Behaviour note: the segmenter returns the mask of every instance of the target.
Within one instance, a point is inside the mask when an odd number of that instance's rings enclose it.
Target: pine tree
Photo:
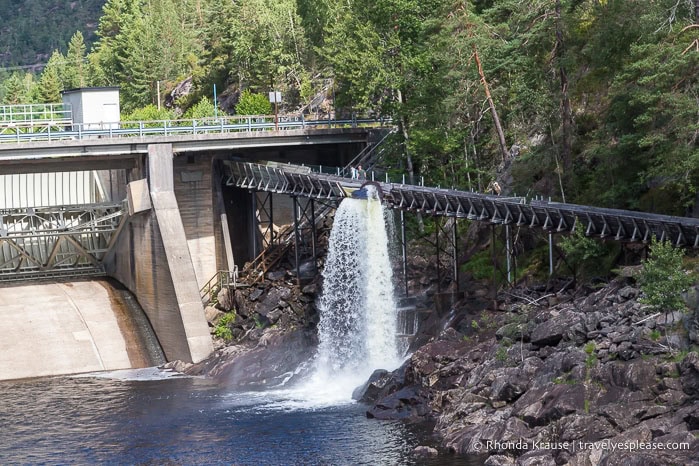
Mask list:
[[[8,105],[13,105],[27,102],[25,100],[25,98],[27,93],[21,73],[16,72],[11,74],[4,84],[5,88],[5,92],[2,103]]]
[[[66,88],[79,88],[84,87],[89,83],[88,74],[88,67],[85,62],[86,52],[86,47],[82,33],[78,30],[72,37],[68,46],[68,50],[65,58],[66,62],[63,83]]]
[[[42,103],[58,103],[62,101],[60,92],[63,90],[63,87],[59,73],[60,66],[62,65],[62,55],[56,50],[42,72],[39,82],[39,97]]]

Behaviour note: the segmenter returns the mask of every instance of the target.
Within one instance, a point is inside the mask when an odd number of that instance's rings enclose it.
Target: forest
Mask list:
[[[246,114],[269,111],[266,93],[273,89],[283,92],[283,111],[322,115],[391,116],[397,129],[383,164],[390,170],[429,180],[429,184],[483,190],[504,171],[503,194],[546,195],[555,200],[678,215],[699,215],[699,0],[106,0],[103,4],[92,40],[77,22],[68,42],[55,48],[40,73],[20,69],[0,74],[0,103],[61,102],[60,90],[86,86],[120,86],[123,119],[188,118],[212,115],[214,87],[217,91],[216,111]],[[23,43],[15,41],[3,49],[21,57]]]

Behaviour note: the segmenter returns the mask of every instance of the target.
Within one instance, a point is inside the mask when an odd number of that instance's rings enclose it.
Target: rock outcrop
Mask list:
[[[687,328],[691,329],[692,319],[680,314],[662,313],[654,315],[636,299],[641,292],[622,279],[594,293],[545,308],[538,306],[540,296],[527,296],[517,302],[500,303],[507,312],[484,314],[473,332],[459,333],[451,327],[420,348],[395,373],[381,373],[365,387],[362,400],[372,403],[366,416],[381,419],[397,419],[434,424],[434,433],[446,450],[459,454],[482,455],[487,464],[603,464],[699,464],[699,353],[692,350]]]
[[[224,288],[219,292],[215,303],[207,307],[206,313],[217,349],[213,355],[202,362],[187,368],[185,372],[191,375],[206,375],[223,382],[230,387],[245,389],[258,389],[277,386],[303,374],[303,364],[310,360],[317,343],[317,336],[314,329],[318,319],[314,301],[318,288],[317,283],[311,283],[301,290],[283,274],[249,288],[240,288],[234,291]],[[222,326],[230,332],[228,339],[216,337]]]

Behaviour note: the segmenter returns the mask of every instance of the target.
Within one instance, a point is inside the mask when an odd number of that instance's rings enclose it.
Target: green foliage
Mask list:
[[[680,294],[694,282],[693,276],[685,272],[682,261],[684,254],[683,249],[675,248],[667,241],[660,241],[653,238],[650,249],[650,257],[642,262],[642,269],[637,278],[644,296],[639,301],[649,305],[652,309],[661,311],[684,310],[686,306]]]
[[[235,109],[237,115],[268,115],[272,113],[272,106],[267,96],[263,94],[253,93],[247,89],[241,93],[239,101]]]
[[[474,279],[478,280],[491,279],[493,275],[493,263],[491,254],[489,250],[483,250],[473,255],[462,267],[465,272],[470,272],[473,276]]]
[[[38,84],[39,88],[39,94],[41,102],[46,103],[57,103],[62,101],[60,93],[64,88],[60,75],[63,70],[64,62],[64,58],[57,49],[52,55],[42,73]]]
[[[2,11],[2,33],[0,37],[0,66],[27,65],[44,62],[56,48],[66,53],[68,42],[77,30],[85,31],[85,42],[88,46],[96,39],[95,26],[100,16],[105,0],[84,0],[76,1],[54,0],[0,0],[0,11]]]
[[[496,352],[495,359],[501,362],[506,362],[508,358],[507,351],[507,349],[503,346],[499,346]]]
[[[596,347],[595,343],[591,341],[585,345],[584,350],[587,355],[586,360],[586,367],[588,371],[588,377],[589,375],[589,370],[593,368],[597,363],[598,361],[595,353]]]
[[[174,119],[174,114],[170,110],[163,108],[159,110],[156,106],[151,104],[141,108],[135,109],[131,113],[121,115],[121,120],[129,122],[142,121],[169,120]],[[160,124],[155,125],[160,127]]]
[[[699,56],[690,1],[660,0],[639,5],[625,0],[559,0],[555,2],[508,0],[453,3],[446,0],[243,0],[102,0],[58,1],[0,0],[2,10],[14,13],[3,19],[0,62],[7,64],[43,63],[52,51],[58,51],[40,77],[10,69],[0,74],[2,103],[56,101],[56,88],[119,85],[125,114],[157,102],[158,86],[163,94],[191,75],[194,91],[177,102],[194,117],[207,116],[212,108],[197,103],[217,86],[220,95],[234,95],[246,88],[263,94],[258,104],[241,104],[237,114],[270,114],[265,93],[275,87],[285,95],[282,111],[295,111],[310,103],[322,88],[326,93],[322,109],[342,117],[354,112],[391,115],[400,129],[392,138],[383,160],[393,173],[425,176],[427,184],[484,189],[502,160],[492,114],[484,96],[486,80],[508,144],[520,146],[520,156],[513,162],[512,173],[518,194],[543,194],[572,202],[685,215],[699,191],[699,125],[696,118],[696,90],[699,84]],[[564,131],[562,113],[564,92],[576,114],[571,127]],[[485,80],[480,79],[474,53],[478,52]],[[485,258],[479,268],[484,272],[490,259]]]
[[[26,84],[26,80],[24,78],[24,74],[16,72],[11,74],[9,78],[4,83],[4,94],[2,102],[3,104],[12,105],[31,102],[28,98],[30,91]]]
[[[584,227],[580,221],[576,219],[576,227],[573,233],[566,237],[560,242],[560,246],[565,255],[565,261],[571,269],[575,279],[583,272],[596,269],[596,265],[605,252],[603,247],[595,240],[585,236]]]
[[[235,312],[224,314],[221,318],[214,329],[214,335],[226,341],[232,341],[232,331],[229,325],[236,320],[236,316]]]
[[[87,87],[89,80],[89,68],[86,62],[86,45],[82,34],[79,30],[72,37],[68,45],[68,50],[65,59],[65,70],[62,79],[64,89],[69,89]]]
[[[193,106],[187,110],[183,116],[184,119],[199,119],[208,118],[216,116],[216,110],[214,105],[210,99],[204,97],[198,102]]]

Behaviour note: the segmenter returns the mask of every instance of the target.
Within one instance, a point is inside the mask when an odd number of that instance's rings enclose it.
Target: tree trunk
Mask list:
[[[404,139],[404,150],[406,161],[406,169],[409,176],[410,184],[414,184],[414,170],[412,158],[409,149],[408,145],[409,139],[409,133],[407,128],[407,124],[403,112],[401,111],[399,122],[399,126]],[[402,107],[404,103],[403,96],[401,90],[399,89],[397,92],[398,101],[399,101]]]
[[[561,24],[561,4],[560,0],[556,0],[555,12],[556,18],[556,53],[559,66],[559,70],[561,91],[561,104],[560,108],[562,137],[561,135],[561,156],[563,168],[566,175],[572,167],[572,117],[571,106],[568,91],[569,84],[566,71],[563,65],[564,46],[563,35]]]
[[[474,55],[480,77],[483,84],[496,129],[498,136],[501,153],[503,162],[506,161],[508,154],[504,132],[493,101],[491,95],[488,84],[483,71],[481,62],[475,44],[473,44]]]
[[[397,93],[398,100],[401,105],[401,109],[399,121],[399,126],[404,139],[404,149],[406,161],[406,167],[409,177],[409,183],[412,185],[416,185],[415,181],[414,166],[408,144],[409,140],[409,134],[407,124],[403,110],[404,101],[402,92],[398,88]],[[417,216],[419,232],[424,232],[424,222],[421,214],[419,212]]]
[[[695,12],[695,24],[699,24],[699,0],[694,0]]]

